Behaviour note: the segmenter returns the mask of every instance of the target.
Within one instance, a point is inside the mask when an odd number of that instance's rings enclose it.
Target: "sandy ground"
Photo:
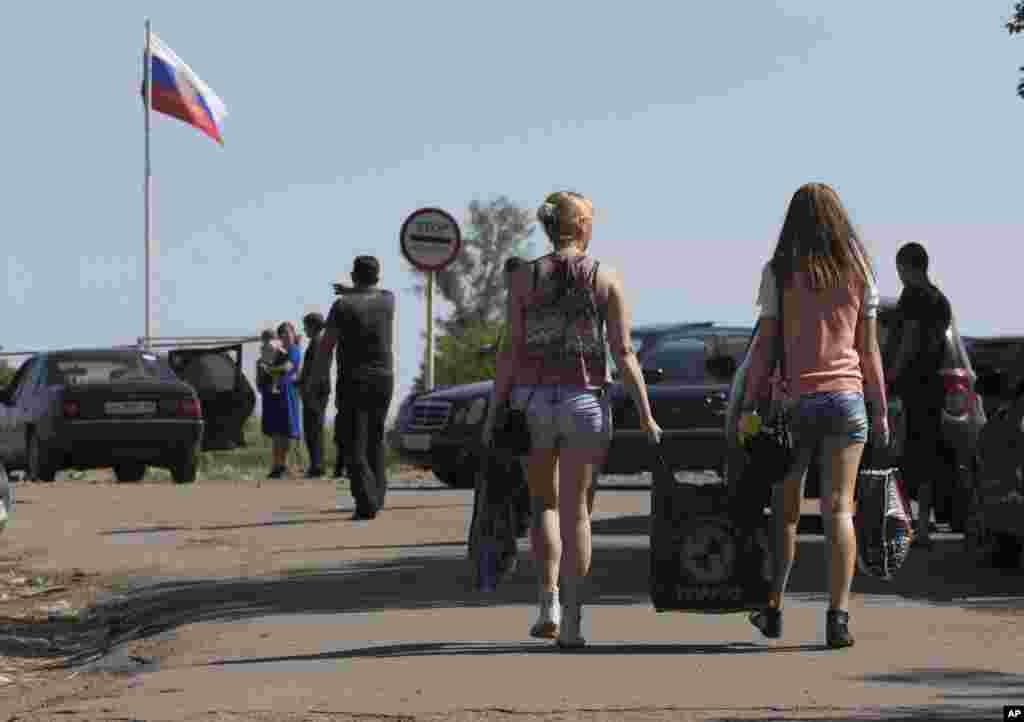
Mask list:
[[[799,565],[785,643],[764,644],[738,617],[653,613],[645,598],[646,553],[623,542],[643,537],[649,504],[645,493],[599,494],[595,524],[595,584],[602,592],[587,623],[592,646],[579,655],[554,654],[550,644],[525,638],[535,592],[525,546],[521,573],[489,601],[469,593],[464,541],[471,497],[421,479],[390,495],[386,511],[373,523],[351,522],[352,499],[330,481],[208,482],[185,488],[167,484],[117,485],[106,481],[19,485],[16,510],[0,544],[0,720],[368,720],[585,720],[872,719],[995,719],[996,705],[1024,698],[1020,653],[1024,576],[977,568],[948,540],[926,555],[918,552],[898,585],[858,581],[854,609],[859,646],[838,656],[821,649],[820,569],[808,561]],[[150,620],[186,609],[188,614],[147,638],[128,642],[92,666],[44,669],[87,647],[124,636],[148,605]],[[221,581],[198,592],[170,582],[196,578]],[[115,620],[87,612],[97,601],[123,615]],[[138,597],[133,589],[168,584],[161,592]],[[974,594],[990,604],[967,603]]]

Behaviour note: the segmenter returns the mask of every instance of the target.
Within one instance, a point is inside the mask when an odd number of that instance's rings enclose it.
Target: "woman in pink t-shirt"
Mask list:
[[[793,196],[772,258],[763,270],[758,301],[761,311],[743,404],[744,416],[752,414],[768,395],[770,374],[775,366],[778,333],[783,334],[783,377],[795,454],[794,464],[783,480],[783,508],[779,518],[775,578],[769,607],[750,616],[752,622],[766,637],[781,637],[783,597],[794,558],[805,476],[815,448],[820,448],[824,526],[830,548],[829,569],[830,604],[826,616],[826,641],[831,648],[849,647],[855,642],[849,631],[849,599],[856,558],[856,540],[852,520],[854,487],[869,428],[875,444],[887,445],[886,397],[877,334],[878,293],[867,254],[836,192],[825,184],[813,183],[802,186]]]

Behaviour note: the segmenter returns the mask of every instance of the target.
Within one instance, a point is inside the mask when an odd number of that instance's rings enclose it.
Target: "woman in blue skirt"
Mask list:
[[[301,439],[299,399],[296,380],[301,361],[301,354],[294,325],[290,322],[282,322],[277,329],[279,338],[286,351],[287,361],[268,369],[272,378],[260,385],[262,403],[262,432],[272,439],[272,468],[268,478],[278,479],[287,477],[287,459],[291,441]]]

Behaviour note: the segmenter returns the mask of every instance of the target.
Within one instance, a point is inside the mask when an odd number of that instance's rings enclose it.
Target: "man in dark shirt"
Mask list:
[[[310,456],[310,467],[307,472],[307,478],[318,478],[323,476],[323,451],[322,442],[326,403],[330,393],[329,379],[317,377],[315,373],[316,356],[319,351],[320,336],[326,323],[321,313],[313,312],[303,317],[304,329],[308,342],[303,360],[298,382],[303,409],[303,431]]]
[[[917,488],[919,509],[915,542],[930,547],[930,521],[936,482],[949,476],[951,472],[948,450],[942,439],[942,414],[945,392],[940,374],[947,348],[946,337],[952,321],[951,307],[947,298],[931,281],[928,275],[928,254],[921,244],[911,241],[900,248],[896,256],[897,269],[904,288],[899,300],[901,326],[897,338],[899,344],[896,359],[887,376],[903,401],[906,418],[906,439],[903,454],[903,468],[908,486]]]
[[[377,288],[380,271],[378,260],[372,256],[360,256],[355,259],[352,272],[353,288],[338,296],[328,316],[317,363],[318,375],[326,378],[332,352],[337,344],[344,375],[338,380],[337,393],[344,402],[341,413],[347,466],[356,507],[354,519],[374,519],[383,505],[387,488],[384,452],[384,425],[394,388],[393,331],[395,300],[392,292]]]

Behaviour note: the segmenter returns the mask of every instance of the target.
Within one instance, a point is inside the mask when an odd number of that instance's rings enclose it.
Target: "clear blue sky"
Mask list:
[[[399,398],[409,388],[422,353],[423,302],[413,294],[414,275],[399,255],[398,232],[405,215],[423,205],[442,206],[461,220],[469,200],[503,194],[533,209],[548,191],[569,186],[591,196],[605,218],[595,229],[593,252],[622,271],[638,322],[703,319],[750,323],[760,268],[772,248],[788,199],[801,182],[822,179],[838,188],[878,263],[883,294],[900,291],[892,260],[901,240],[922,240],[932,254],[934,275],[949,296],[965,333],[1024,333],[1016,292],[1021,284],[1022,166],[1018,158],[1024,105],[1014,94],[1024,43],[1001,29],[1010,0],[949,3],[815,0],[745,3],[436,2],[294,3],[270,7],[207,2],[66,4],[42,1],[11,6],[0,31],[8,87],[0,222],[6,254],[7,298],[2,343],[7,350],[131,342],[143,332],[143,112],[139,94],[144,19],[226,101],[225,148],[176,120],[155,114],[152,134],[160,301],[155,313],[159,334],[245,334],[331,303],[330,281],[347,277],[353,255],[372,252],[383,260],[383,284],[399,293]]]

